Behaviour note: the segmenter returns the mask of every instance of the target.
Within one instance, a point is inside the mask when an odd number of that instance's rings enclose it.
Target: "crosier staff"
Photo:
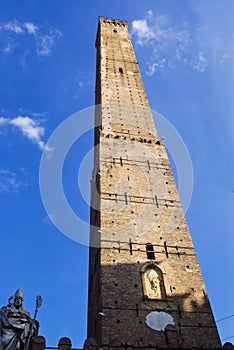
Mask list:
[[[28,338],[25,344],[24,350],[28,350],[29,349],[29,345],[32,338],[34,332],[34,328],[37,314],[39,309],[42,304],[42,298],[39,294],[36,298],[36,306],[34,315],[30,328]]]

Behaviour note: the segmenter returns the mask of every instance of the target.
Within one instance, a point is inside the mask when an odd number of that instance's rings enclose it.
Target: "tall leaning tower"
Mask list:
[[[101,348],[130,346],[136,349],[150,347],[167,349],[174,348],[220,348],[221,344],[194,249],[163,142],[158,138],[134,53],[128,31],[127,22],[116,20],[100,18],[96,42],[97,54],[96,83],[95,150],[95,156],[92,183],[89,283],[88,335]]]

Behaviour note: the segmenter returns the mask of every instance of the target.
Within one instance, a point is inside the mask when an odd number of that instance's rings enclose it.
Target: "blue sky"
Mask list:
[[[194,173],[193,197],[186,215],[215,317],[219,319],[234,314],[232,297],[234,293],[232,217],[233,199],[233,111],[234,7],[233,0],[176,0],[148,0],[144,1],[128,0],[97,1],[91,3],[74,0],[63,1],[15,0],[1,0],[0,5],[0,152],[1,250],[1,281],[0,304],[4,305],[11,294],[19,287],[26,291],[25,306],[33,313],[36,295],[40,293],[45,301],[38,315],[41,325],[40,333],[46,337],[48,346],[55,346],[61,336],[71,337],[74,347],[82,347],[86,336],[88,249],[71,240],[58,231],[49,219],[40,195],[39,170],[42,153],[46,148],[46,142],[55,129],[69,116],[94,104],[95,77],[95,40],[98,16],[117,18],[128,21],[134,47],[151,107],[169,120],[183,138],[191,157]],[[89,208],[78,187],[77,178],[80,163],[92,146],[92,136],[88,131],[71,149],[64,163],[63,182],[66,197],[74,212],[88,224]],[[234,317],[217,323],[222,340],[234,335]],[[91,175],[87,174],[87,187]],[[82,124],[87,123],[84,117]]]

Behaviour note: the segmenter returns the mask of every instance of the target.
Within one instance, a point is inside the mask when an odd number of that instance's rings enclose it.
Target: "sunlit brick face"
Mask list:
[[[127,23],[123,21],[100,18],[96,42],[97,54],[96,84],[95,149],[92,185],[91,214],[89,292],[88,336],[95,338],[99,346],[104,348],[112,344],[130,344],[168,348],[175,347],[220,347],[220,342],[190,235],[186,222],[165,148],[157,134],[128,31]]]

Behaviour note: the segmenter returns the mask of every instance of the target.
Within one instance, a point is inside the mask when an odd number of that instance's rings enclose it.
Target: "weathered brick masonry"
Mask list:
[[[107,346],[133,345],[137,347],[186,348],[221,348],[220,341],[194,249],[163,142],[158,139],[150,109],[128,32],[127,22],[109,19],[100,18],[96,43],[97,52],[95,150],[95,160],[92,184],[91,235],[89,291],[88,338],[95,338],[97,344],[103,348]],[[171,320],[164,329],[159,330],[160,322]],[[153,310],[159,312],[151,314],[153,327],[146,319]]]

